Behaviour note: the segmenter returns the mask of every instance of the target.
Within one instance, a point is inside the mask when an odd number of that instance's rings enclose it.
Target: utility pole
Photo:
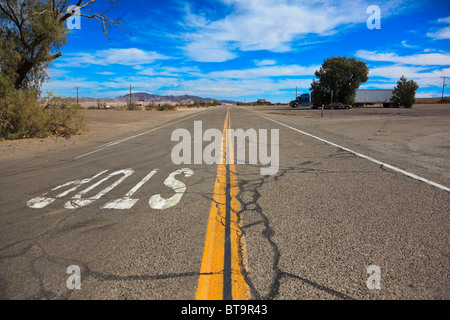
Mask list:
[[[131,109],[132,99],[132,85],[130,85],[130,101],[129,106]]]
[[[80,87],[75,87],[75,88],[77,92],[77,106],[79,103],[79,91]]]
[[[298,87],[296,87],[296,96],[295,96],[297,100],[298,93],[297,95],[297,93]]]
[[[332,113],[333,107],[333,90],[331,90],[331,109],[330,107],[331,113],[331,118],[333,113],[333,111]]]
[[[445,84],[446,77],[447,79],[448,77],[448,76],[441,76],[442,79],[443,77],[443,82],[442,97],[442,102],[444,99]]]

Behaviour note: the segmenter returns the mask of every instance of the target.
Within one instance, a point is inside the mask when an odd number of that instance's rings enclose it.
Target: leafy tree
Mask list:
[[[38,99],[41,85],[47,77],[46,71],[52,61],[62,56],[61,50],[67,42],[70,31],[66,23],[73,17],[82,17],[100,22],[104,35],[108,37],[107,30],[113,26],[121,28],[123,22],[119,19],[113,20],[107,15],[110,8],[117,7],[119,0],[102,0],[109,4],[109,9],[105,12],[94,12],[94,5],[97,0],[77,0],[74,4],[78,10],[74,11],[69,0],[0,0],[0,138],[13,139],[31,137],[44,137],[50,135],[57,135],[68,136],[81,130],[84,122],[80,109],[78,105],[57,98],[51,99],[51,103],[43,106]]]
[[[322,87],[320,82],[319,81],[314,79],[312,83],[311,82],[311,86],[310,90],[312,94],[311,97],[311,101],[314,106],[319,106],[323,104],[330,103],[331,101],[331,92],[326,88]]]
[[[60,51],[67,42],[67,37],[70,31],[66,24],[67,20],[72,17],[79,16],[98,21],[102,24],[103,33],[107,36],[107,29],[113,26],[120,27],[123,22],[119,19],[114,20],[107,16],[108,12],[94,12],[92,8],[96,0],[78,0],[75,4],[81,11],[72,11],[68,9],[72,6],[68,0],[0,0],[0,86],[0,97],[12,90],[31,88],[39,92],[40,86],[47,76],[45,72],[51,62],[63,55]],[[104,0],[109,3],[110,8],[118,6],[118,0]]]
[[[333,101],[349,104],[353,104],[356,94],[356,92],[360,85],[368,80],[369,70],[365,62],[356,59],[352,57],[332,57],[325,60],[320,69],[315,72],[315,76],[319,79],[313,81],[310,88],[313,98],[313,102],[319,103],[326,103],[331,102],[331,91],[333,92]]]
[[[419,88],[418,84],[415,81],[411,80],[408,81],[406,77],[402,76],[393,91],[393,96],[391,99],[396,106],[402,106],[406,108],[410,108],[414,105],[416,92]]]

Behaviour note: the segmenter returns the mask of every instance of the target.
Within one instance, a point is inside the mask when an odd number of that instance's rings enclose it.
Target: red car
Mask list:
[[[334,102],[334,103],[326,105],[324,108],[327,109],[348,109],[352,106],[336,102]]]

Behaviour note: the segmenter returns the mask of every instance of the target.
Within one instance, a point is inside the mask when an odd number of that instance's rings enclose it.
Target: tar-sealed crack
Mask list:
[[[58,290],[52,291],[46,284],[46,271],[36,266],[40,263],[51,263],[55,265],[60,266],[60,270],[65,270],[70,265],[76,265],[80,268],[81,278],[81,283],[90,278],[96,279],[100,281],[152,281],[168,279],[172,279],[190,277],[198,277],[201,275],[211,275],[215,273],[203,273],[196,271],[190,271],[178,273],[152,274],[135,274],[127,275],[109,274],[93,270],[83,261],[66,258],[49,254],[38,244],[28,246],[26,252],[21,253],[22,256],[33,248],[35,257],[29,260],[29,270],[32,278],[37,280],[37,286],[32,294],[24,298],[26,300],[69,300],[75,290]],[[0,278],[0,299],[10,299],[7,293],[8,283],[7,279]],[[11,258],[6,256],[1,259]],[[64,277],[69,275],[64,274]]]
[[[241,226],[241,237],[245,237],[254,226],[262,225],[263,229],[260,233],[266,243],[266,247],[270,248],[271,254],[271,263],[272,273],[270,283],[265,289],[258,288],[258,286],[252,278],[254,272],[245,267],[244,278],[251,291],[251,298],[257,300],[271,300],[276,299],[279,295],[280,285],[282,278],[291,278],[302,281],[305,284],[332,295],[340,299],[352,299],[351,297],[322,285],[316,283],[303,277],[285,272],[280,269],[279,264],[281,256],[280,250],[277,244],[274,240],[275,231],[267,214],[264,212],[259,203],[261,196],[260,190],[266,183],[275,182],[283,178],[286,174],[293,173],[329,173],[331,172],[310,168],[289,167],[285,168],[281,168],[277,174],[272,176],[263,176],[248,180],[244,180],[242,174],[238,178],[238,193],[237,198],[240,204],[240,209],[237,215],[240,223],[244,219],[246,215],[253,214],[257,215],[256,221],[245,224]],[[241,264],[246,259],[244,250],[241,246],[239,253]],[[255,220],[254,216],[251,220]]]

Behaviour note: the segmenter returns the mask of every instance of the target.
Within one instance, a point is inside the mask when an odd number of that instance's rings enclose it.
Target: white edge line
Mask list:
[[[380,161],[370,157],[347,148],[331,142],[308,133],[290,126],[267,117],[261,115],[256,113],[261,117],[293,130],[317,140],[336,147],[340,149],[348,152],[353,154],[358,157],[366,159],[382,166],[383,167],[387,168],[407,176],[414,179],[428,184],[438,188],[444,191],[450,192],[450,188],[447,187],[429,180],[412,173],[406,171],[397,167],[391,165]]]
[[[209,109],[204,111],[203,111],[190,116],[179,119],[173,122],[171,122],[156,128],[154,128],[145,132],[141,133],[125,138],[116,141],[110,142],[95,150],[85,154],[79,156],[74,159],[77,160],[103,150],[107,148],[138,137],[152,132],[157,130],[171,125],[176,123],[198,115],[202,114],[211,110],[213,109]]]

